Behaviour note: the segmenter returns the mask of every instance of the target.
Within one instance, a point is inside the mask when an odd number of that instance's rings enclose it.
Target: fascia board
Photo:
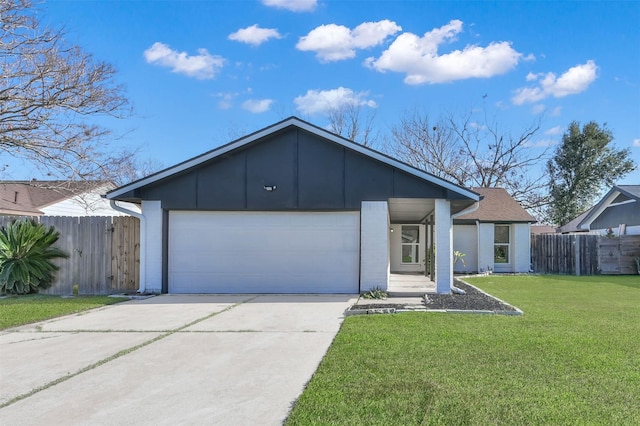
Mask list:
[[[596,205],[585,217],[577,226],[578,229],[590,230],[590,226],[593,221],[602,214],[602,213],[621,192],[614,186]]]
[[[125,193],[158,181],[181,172],[246,145],[254,141],[279,131],[293,124],[297,127],[350,149],[399,169],[424,180],[437,185],[475,201],[481,200],[479,194],[422,171],[369,148],[343,138],[328,131],[294,117],[291,117],[280,122],[237,140],[181,163],[116,189],[106,194],[106,199],[113,199]]]

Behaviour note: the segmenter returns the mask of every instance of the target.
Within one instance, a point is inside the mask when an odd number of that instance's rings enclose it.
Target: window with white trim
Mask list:
[[[419,263],[420,244],[419,225],[403,225],[401,228],[401,258],[403,264],[415,264]]]
[[[506,264],[510,263],[510,225],[503,225],[495,224],[494,227],[494,263],[499,264]]]

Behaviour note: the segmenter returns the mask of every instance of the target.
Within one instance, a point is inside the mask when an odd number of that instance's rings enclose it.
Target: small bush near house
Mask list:
[[[64,252],[53,246],[59,237],[59,233],[52,227],[47,227],[32,220],[17,220],[0,229],[0,293],[17,294],[25,294],[36,293],[40,290],[48,288],[53,281],[55,272],[59,269],[51,260],[68,257]]]
[[[364,299],[385,299],[388,297],[388,293],[379,287],[376,287],[372,289],[363,294]]]

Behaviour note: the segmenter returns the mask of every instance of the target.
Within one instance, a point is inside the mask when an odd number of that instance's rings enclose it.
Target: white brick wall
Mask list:
[[[477,229],[476,225],[453,225],[453,250],[465,254],[464,258],[464,264],[460,261],[456,264],[454,264],[454,271],[460,273],[478,272],[478,250]]]
[[[389,220],[388,205],[386,201],[377,202],[363,201],[361,207],[361,239],[360,280],[360,291],[365,292],[377,287],[386,290],[388,285],[389,271]]]
[[[144,290],[147,292],[155,292],[160,293],[162,289],[162,215],[161,201],[150,201],[142,200],[142,213],[144,217],[145,231],[145,236],[143,241],[141,241],[141,254],[144,253],[141,257],[141,271],[144,270]]]
[[[529,272],[531,262],[530,249],[531,245],[530,240],[530,224],[526,223],[518,223],[512,225],[513,235],[513,242],[514,246],[512,251],[514,259],[514,268],[513,272]]]
[[[487,272],[488,268],[494,269],[494,223],[478,223],[478,272]]]
[[[435,273],[436,289],[437,293],[450,293],[453,285],[453,228],[450,209],[450,201],[443,199],[435,199]]]

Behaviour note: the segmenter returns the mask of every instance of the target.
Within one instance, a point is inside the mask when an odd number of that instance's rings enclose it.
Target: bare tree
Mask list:
[[[540,129],[540,121],[536,121],[516,136],[502,131],[495,120],[489,122],[485,116],[482,124],[473,120],[473,113],[457,116],[450,114],[433,125],[430,121],[428,115],[417,112],[404,115],[399,124],[391,128],[392,142],[390,150],[399,158],[417,167],[466,187],[503,187],[524,207],[535,213],[548,201],[544,195],[545,183],[543,176],[532,177],[531,169],[541,163],[546,157],[546,151],[534,154],[530,149],[531,141]]]
[[[391,128],[392,145],[391,150],[396,157],[416,167],[442,178],[464,185],[467,179],[464,175],[466,171],[465,166],[466,161],[455,139],[455,135],[448,122],[442,121],[435,123],[430,122],[428,115],[415,112],[402,116],[399,124]]]
[[[160,160],[149,158],[143,161],[138,150],[125,150],[110,158],[110,163],[106,168],[112,171],[112,176],[109,180],[116,185],[120,186],[145,177],[161,170],[166,167]]]
[[[77,46],[68,45],[61,30],[43,27],[37,18],[31,0],[0,0],[0,151],[13,157],[25,159],[54,176],[69,179],[91,179],[108,177],[111,173],[107,166],[115,164],[107,143],[108,130],[90,122],[94,116],[128,117],[131,113],[128,101],[125,97],[123,87],[114,82],[115,70],[111,65],[96,60]]]
[[[366,146],[371,146],[375,144],[378,136],[374,126],[375,116],[375,111],[363,117],[360,105],[347,104],[332,109],[328,112],[329,126],[329,130],[350,140]]]

